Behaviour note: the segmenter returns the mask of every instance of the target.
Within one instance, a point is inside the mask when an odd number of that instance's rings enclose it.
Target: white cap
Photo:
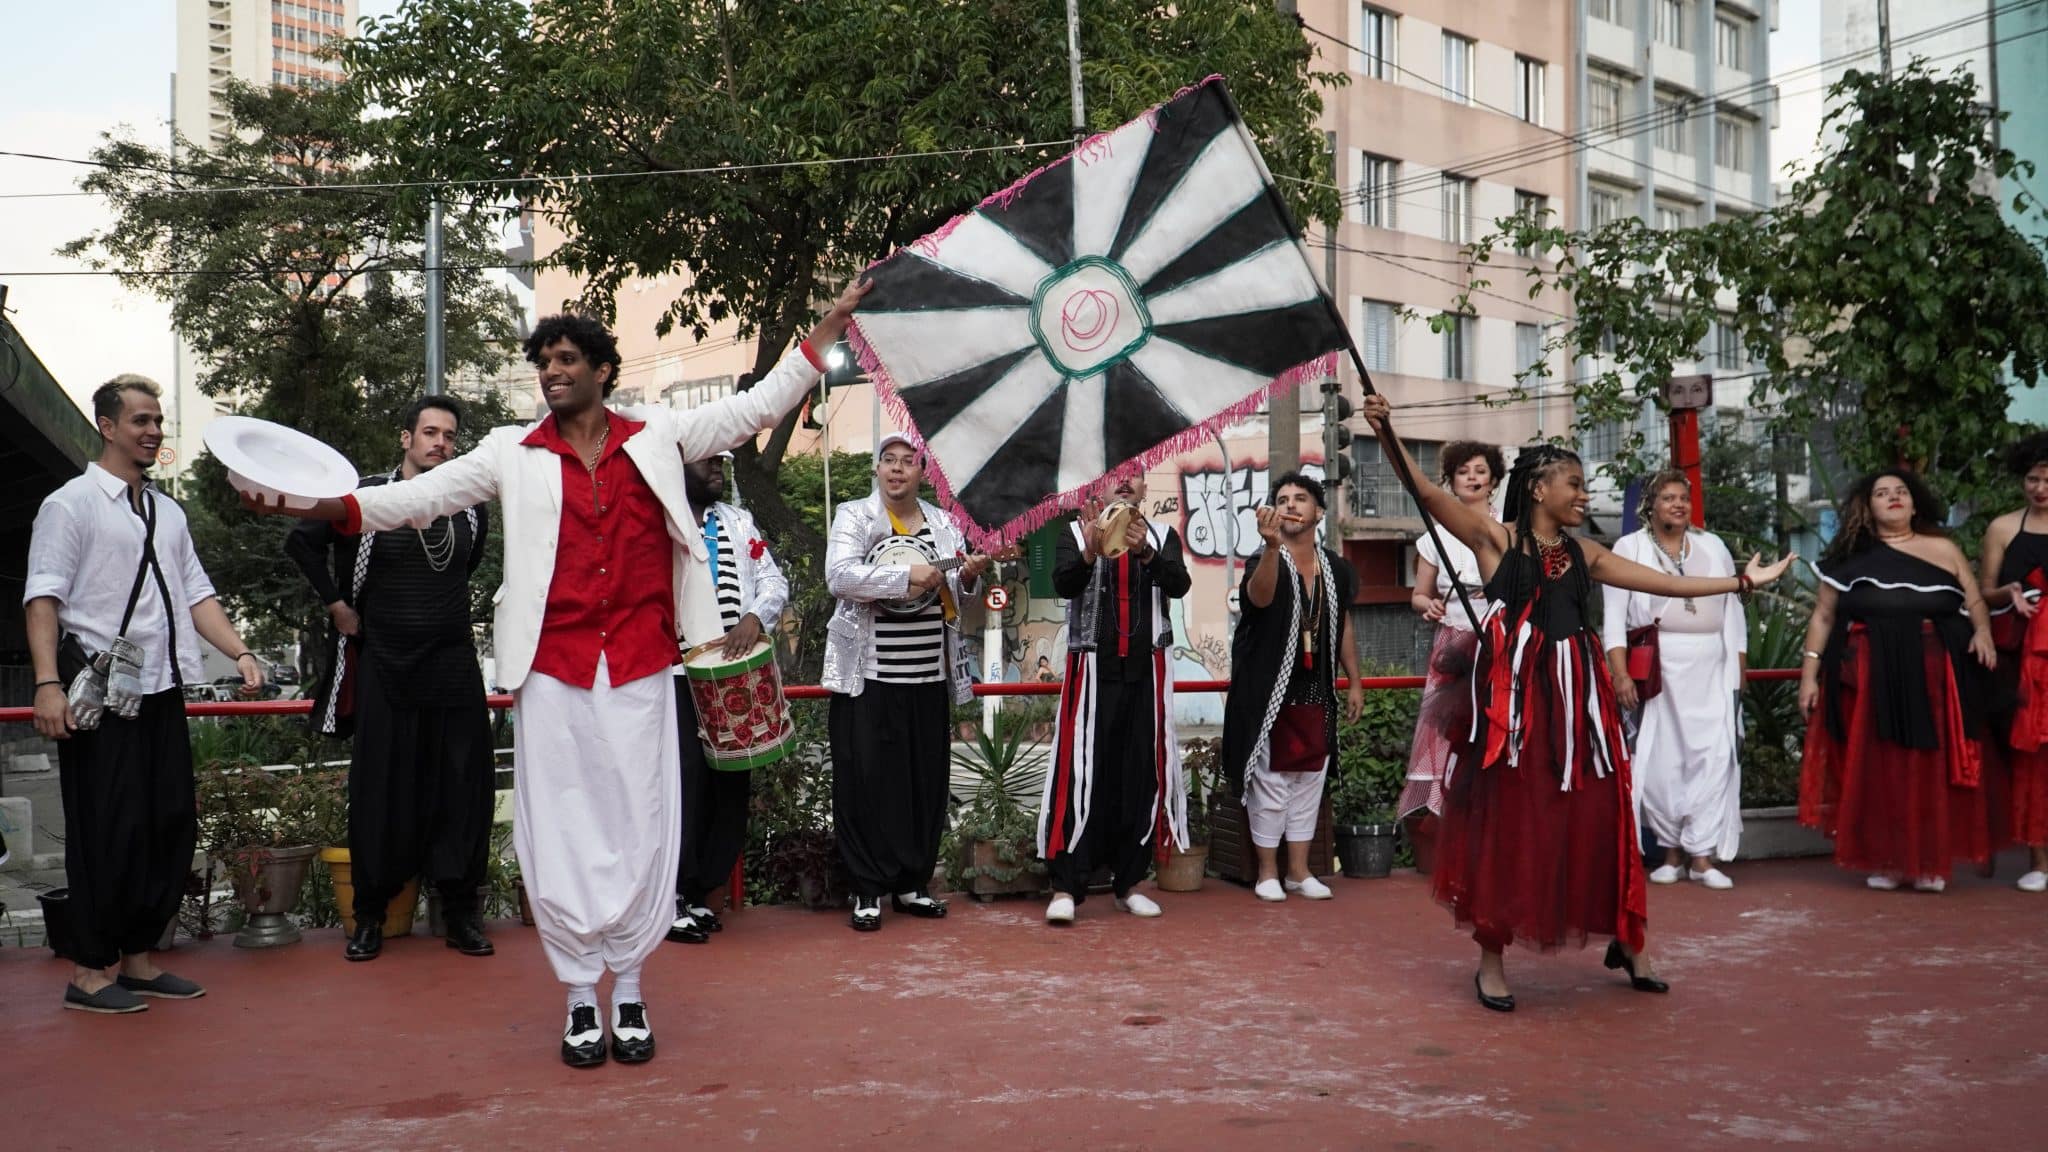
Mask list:
[[[905,433],[892,431],[883,435],[875,450],[874,454],[877,459],[893,444],[900,443],[919,451],[922,449]]]

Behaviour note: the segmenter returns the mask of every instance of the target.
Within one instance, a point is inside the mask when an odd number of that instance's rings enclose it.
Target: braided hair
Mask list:
[[[1516,526],[1517,548],[1525,548],[1532,537],[1535,504],[1534,487],[1569,466],[1582,466],[1581,458],[1570,450],[1554,444],[1542,443],[1521,448],[1507,478],[1503,520]]]

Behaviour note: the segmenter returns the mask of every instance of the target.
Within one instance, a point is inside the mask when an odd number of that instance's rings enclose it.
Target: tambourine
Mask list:
[[[1129,549],[1126,537],[1128,528],[1133,521],[1141,518],[1142,512],[1138,505],[1129,501],[1117,501],[1106,506],[1097,519],[1097,524],[1100,555],[1105,558],[1116,558]]]

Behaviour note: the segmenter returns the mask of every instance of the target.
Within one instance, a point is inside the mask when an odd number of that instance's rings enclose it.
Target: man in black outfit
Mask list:
[[[438,890],[444,912],[446,945],[469,955],[491,955],[494,949],[482,930],[477,890],[483,884],[495,796],[493,759],[485,692],[470,623],[469,581],[483,557],[488,528],[487,506],[478,505],[426,527],[344,536],[328,520],[302,520],[285,546],[328,609],[335,633],[332,670],[314,707],[313,724],[324,734],[353,737],[349,790],[349,833],[356,927],[344,950],[348,961],[372,960],[380,953],[387,905],[410,879],[420,874]],[[462,412],[451,398],[428,395],[407,408],[399,436],[403,459],[392,473],[364,478],[361,488],[412,478],[454,457]]]
[[[1186,846],[1185,788],[1171,708],[1170,601],[1185,596],[1192,584],[1177,531],[1144,519],[1145,480],[1140,473],[1117,481],[1111,492],[1128,516],[1105,525],[1101,507],[1091,504],[1058,540],[1053,577],[1056,592],[1068,601],[1067,675],[1060,702],[1053,761],[1040,808],[1039,852],[1049,863],[1053,892],[1046,915],[1051,924],[1071,923],[1096,865],[1109,865],[1117,907],[1140,917],[1157,917],[1162,911],[1150,897],[1133,891],[1165,841]]]

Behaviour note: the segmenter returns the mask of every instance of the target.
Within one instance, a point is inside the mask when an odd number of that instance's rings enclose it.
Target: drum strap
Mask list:
[[[957,616],[957,609],[950,591],[950,584],[942,579],[939,589],[939,595],[945,622],[953,623]],[[884,510],[889,520],[893,534],[914,538],[915,534],[908,531],[893,511],[884,505]]]

